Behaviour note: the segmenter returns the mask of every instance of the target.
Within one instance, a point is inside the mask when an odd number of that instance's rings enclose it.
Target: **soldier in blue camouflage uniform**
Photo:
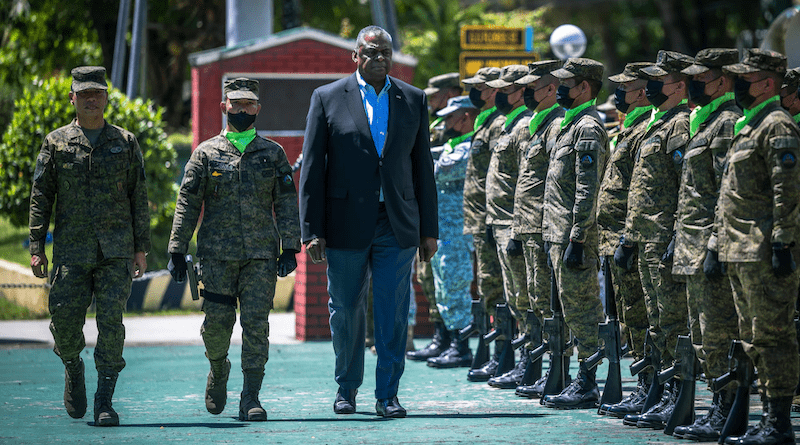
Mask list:
[[[744,435],[727,437],[725,444],[788,444],[796,442],[790,416],[791,403],[798,381],[798,344],[793,320],[799,279],[795,264],[796,244],[800,239],[798,231],[798,214],[800,210],[800,168],[796,165],[800,151],[800,131],[789,113],[781,107],[779,93],[786,67],[786,57],[772,50],[747,49],[741,63],[724,66],[722,70],[736,76],[734,87],[735,98],[745,114],[735,123],[733,139],[724,172],[715,216],[714,232],[709,240],[708,249],[718,254],[719,261],[726,264],[738,316],[740,335],[745,350],[758,371],[759,391],[763,400],[761,422],[749,428]]]
[[[30,207],[30,242],[31,264],[34,276],[48,277],[48,263],[45,253],[45,240],[55,203],[55,222],[52,287],[49,294],[50,327],[55,343],[54,350],[66,367],[64,401],[67,412],[73,418],[82,418],[87,408],[83,361],[79,356],[86,344],[83,334],[86,312],[95,297],[98,339],[94,354],[98,377],[98,386],[94,401],[94,426],[119,426],[119,418],[112,406],[112,398],[119,372],[126,366],[122,355],[125,335],[122,314],[131,290],[131,278],[143,275],[147,265],[145,257],[150,248],[149,215],[142,153],[134,134],[103,120],[108,98],[104,67],[83,66],[72,70],[73,81],[69,97],[76,110],[76,119],[70,124],[47,134],[38,156],[33,179]]]
[[[589,369],[584,361],[599,348],[598,324],[604,320],[599,294],[598,269],[598,229],[596,221],[598,193],[608,151],[608,139],[604,124],[596,109],[596,98],[602,84],[603,65],[595,60],[583,58],[570,58],[563,67],[551,73],[561,82],[557,91],[557,102],[567,110],[552,150],[546,179],[542,228],[544,241],[549,243],[549,252],[565,321],[575,338],[578,350],[579,370],[577,378],[559,394],[545,398],[545,406],[553,408],[579,409],[596,407],[599,400],[599,392],[596,381],[596,367]]]
[[[470,150],[474,121],[479,111],[466,95],[448,99],[448,106],[438,112],[438,116],[443,117],[447,129],[460,135],[449,140],[445,143],[438,158],[434,164],[434,175],[438,192],[438,206],[441,231],[437,251],[431,261],[434,279],[437,305],[445,327],[450,333],[450,347],[436,357],[432,357],[427,360],[428,366],[439,368],[463,367],[470,366],[473,357],[467,339],[459,341],[459,331],[469,325],[471,320],[471,296],[470,289],[473,276],[469,242],[471,238],[463,233],[463,194],[465,173]]]
[[[237,78],[224,82],[225,99],[219,106],[227,116],[227,127],[218,135],[200,144],[194,151],[186,167],[178,197],[168,249],[174,266],[172,273],[177,282],[186,277],[185,257],[202,209],[203,221],[197,236],[198,255],[202,268],[204,321],[201,332],[211,367],[205,393],[206,409],[213,414],[222,413],[226,403],[227,382],[231,365],[227,357],[238,304],[241,316],[242,334],[241,364],[244,380],[239,409],[239,420],[264,421],[267,416],[258,399],[268,355],[269,313],[272,308],[277,276],[285,276],[296,268],[295,255],[300,249],[300,232],[296,189],[291,174],[291,167],[281,146],[257,135],[253,124],[261,106],[258,99],[258,81],[245,78]]]

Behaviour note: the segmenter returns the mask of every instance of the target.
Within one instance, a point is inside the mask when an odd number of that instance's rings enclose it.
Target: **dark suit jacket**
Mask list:
[[[379,190],[383,187],[385,204],[394,234],[400,246],[406,248],[419,245],[420,237],[438,238],[438,211],[432,158],[430,153],[426,97],[421,90],[392,77],[389,92],[389,119],[386,141],[380,159],[375,149],[355,74],[318,88],[313,93],[307,120],[303,149],[303,162],[300,178],[300,217],[303,242],[319,237],[325,238],[327,247],[342,249],[362,249],[367,247],[373,238],[379,212]]]

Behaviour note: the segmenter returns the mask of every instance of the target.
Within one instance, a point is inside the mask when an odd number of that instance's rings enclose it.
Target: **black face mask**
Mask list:
[[[572,106],[575,100],[574,98],[570,98],[569,95],[571,88],[564,85],[560,85],[557,90],[556,95],[556,100],[563,108],[568,109],[572,108]]]
[[[535,94],[537,90],[532,89],[526,87],[523,92],[523,98],[525,106],[530,110],[534,110],[538,107],[540,102],[535,99]]]
[[[706,106],[712,101],[711,96],[705,94],[705,88],[708,83],[695,80],[690,80],[688,87],[688,92],[690,100],[696,104],[700,106]]]
[[[501,114],[506,115],[513,110],[512,106],[513,105],[509,103],[507,94],[499,92],[497,92],[495,98],[495,104],[498,110]]]
[[[236,114],[227,113],[228,123],[235,128],[238,132],[242,132],[248,129],[254,122],[256,118],[256,115],[247,114],[247,113],[243,111]]]
[[[442,140],[447,141],[456,137],[460,136],[461,134],[460,132],[452,128],[446,128],[443,133],[442,138]]]
[[[615,91],[615,95],[614,100],[616,109],[622,113],[627,113],[629,109],[631,104],[630,104],[625,101],[627,92],[617,88]]]
[[[484,107],[487,102],[481,98],[482,91],[477,90],[476,88],[472,88],[469,92],[469,98],[472,103],[475,107],[480,109]]]
[[[651,103],[651,104],[657,108],[659,108],[669,97],[662,92],[664,84],[662,81],[648,80],[645,89],[645,93],[647,98]]]
[[[749,82],[738,76],[735,81],[734,89],[735,99],[738,105],[743,109],[750,109],[755,101],[756,98],[749,93],[749,90],[753,82]]]

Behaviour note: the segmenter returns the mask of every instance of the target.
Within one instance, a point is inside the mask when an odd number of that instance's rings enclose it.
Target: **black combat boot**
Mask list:
[[[528,363],[525,369],[525,371],[518,385],[515,389],[515,394],[522,397],[528,397],[524,394],[529,390],[528,388],[535,384],[542,376],[542,360],[540,359],[533,362],[530,359],[530,351],[527,351],[528,359]]]
[[[795,438],[790,416],[791,409],[792,397],[771,398],[767,398],[766,402],[767,410],[762,416],[761,421],[756,426],[748,428],[747,432],[741,436],[731,436],[725,439],[725,444],[730,445],[761,445],[794,444]]]
[[[677,398],[682,382],[679,380],[673,380],[668,391],[665,385],[664,393],[666,397],[662,397],[662,403],[655,406],[640,416],[636,426],[639,428],[651,428],[657,430],[663,430],[675,409]]]
[[[521,385],[516,388],[515,394],[521,397],[532,398],[541,398],[548,378],[550,370],[548,369],[541,377],[532,384],[528,385]],[[568,372],[570,360],[570,356],[563,356],[563,367],[565,374],[565,384],[569,385],[572,381]],[[538,361],[540,368],[541,366],[541,360]]]
[[[205,402],[207,410],[212,414],[220,414],[224,410],[227,399],[227,383],[231,366],[230,361],[226,358],[215,360],[210,360],[211,369],[208,375],[207,384],[205,392]]]
[[[459,341],[459,330],[450,331],[450,339],[451,337],[450,347],[436,357],[432,357],[427,360],[427,365],[431,367],[438,368],[470,367],[473,359],[473,355],[468,343],[468,339],[464,339],[463,341]]]
[[[112,406],[112,398],[119,373],[98,371],[98,386],[94,401],[94,426],[119,426],[119,419],[118,415],[114,410]]]
[[[69,416],[73,418],[81,418],[85,415],[87,408],[87,401],[84,372],[85,368],[83,360],[79,357],[72,360],[64,361],[65,369],[64,405]]]
[[[520,359],[513,369],[499,376],[493,377],[488,380],[488,385],[500,389],[516,389],[520,384],[530,362],[530,358],[527,349],[523,348]]]
[[[641,371],[638,376],[638,382],[636,388],[631,393],[616,404],[604,404],[599,407],[598,414],[612,416],[622,418],[629,414],[640,414],[643,406],[646,399],[649,386],[648,377],[652,375]]]
[[[441,355],[448,347],[451,340],[449,331],[447,331],[442,321],[438,321],[434,323],[435,332],[431,342],[421,349],[414,351],[410,351],[406,353],[406,357],[411,360],[420,361],[427,361],[427,359]]]
[[[251,369],[243,371],[244,378],[243,387],[240,400],[239,415],[239,421],[267,421],[267,414],[259,402],[258,397],[264,375],[264,371],[254,370]]]
[[[673,436],[696,441],[717,441],[726,421],[732,405],[734,392],[726,390],[722,390],[713,395],[712,404],[708,412],[704,416],[697,419],[692,425],[680,427],[676,427]]]
[[[473,382],[485,382],[493,377],[499,365],[499,354],[497,346],[495,346],[495,352],[488,361],[479,368],[471,369],[468,373],[467,380]]]
[[[549,408],[566,409],[577,409],[596,408],[599,403],[600,395],[596,380],[596,367],[588,370],[584,361],[579,361],[579,370],[577,378],[570,383],[560,394],[548,397],[545,401],[545,406]]]
[[[645,403],[639,414],[628,414],[623,416],[623,424],[629,426],[636,426],[640,417],[645,413],[656,407],[658,407],[664,402],[667,395],[669,382],[665,385],[657,385],[657,373],[653,372],[647,377],[652,382],[647,390],[647,394],[645,399]],[[653,399],[658,401],[649,407],[648,406],[648,401]]]

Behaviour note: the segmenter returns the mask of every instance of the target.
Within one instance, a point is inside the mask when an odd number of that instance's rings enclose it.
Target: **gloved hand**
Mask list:
[[[185,254],[179,253],[170,253],[171,258],[167,266],[169,271],[173,278],[177,283],[181,283],[185,281],[187,276],[187,265],[185,257]]]
[[[291,249],[284,249],[277,261],[277,275],[280,277],[285,277],[297,268],[297,264],[295,256],[298,251]]]
[[[721,279],[725,272],[725,265],[719,261],[718,256],[718,252],[712,250],[708,250],[703,264],[703,271],[706,276],[709,280],[716,280]]]
[[[673,233],[671,240],[667,247],[666,251],[664,253],[661,258],[661,263],[672,263],[674,255],[675,241],[675,234]]]
[[[791,252],[790,245],[786,245],[782,243],[773,243],[772,268],[776,277],[784,277],[789,275],[797,268]]]
[[[635,249],[633,245],[626,245],[624,238],[621,238],[619,246],[615,252],[614,256],[614,260],[618,267],[622,268],[627,271],[631,271],[633,268],[633,256],[635,252]]]
[[[489,245],[496,248],[496,241],[494,237],[492,227],[488,225],[487,224],[486,231],[486,240]]]
[[[576,242],[570,241],[563,255],[563,259],[567,268],[574,269],[578,268],[583,266],[583,251],[584,247],[583,243]]]
[[[518,240],[510,239],[506,247],[506,251],[509,256],[514,257],[521,256],[523,253],[522,243]]]

